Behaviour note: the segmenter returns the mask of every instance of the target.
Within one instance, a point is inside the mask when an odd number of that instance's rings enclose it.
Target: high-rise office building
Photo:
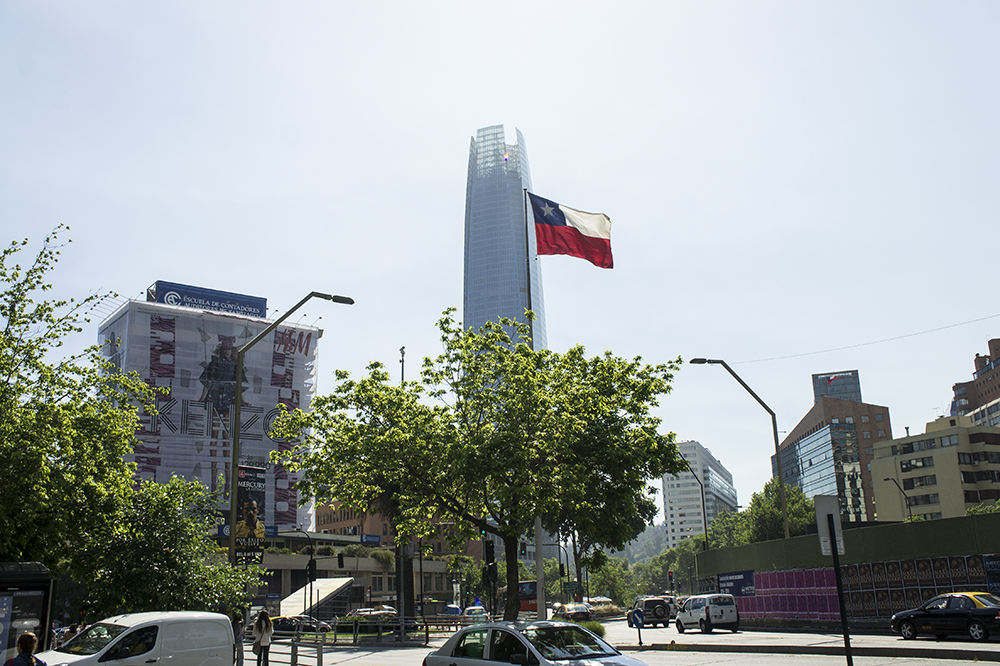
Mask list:
[[[465,226],[463,325],[477,330],[488,321],[504,317],[524,322],[524,311],[529,308],[537,315],[532,328],[534,350],[547,347],[542,281],[535,243],[534,224],[526,224],[525,190],[532,188],[524,139],[520,131],[516,130],[516,144],[506,144],[503,125],[480,128],[471,143],[467,187]]]
[[[715,517],[723,510],[733,513],[737,507],[737,494],[731,473],[702,445],[696,441],[678,442],[679,452],[693,470],[676,476],[666,475],[662,478],[665,518],[668,541],[667,548],[673,548],[681,541],[704,532],[705,520],[710,527]],[[702,506],[700,480],[704,486],[705,506]]]
[[[817,396],[814,406],[789,433],[780,445],[782,468],[785,484],[801,487],[807,497],[836,494],[840,498],[842,519],[846,522],[863,522],[873,520],[875,513],[872,473],[869,468],[874,456],[874,447],[880,442],[893,439],[888,408],[858,401],[826,396]],[[777,457],[771,455],[772,473],[777,476]]]
[[[850,370],[833,373],[817,374],[812,375],[812,379],[814,394],[814,401],[818,401],[822,397],[830,397],[857,402],[862,402],[861,388],[858,370]]]

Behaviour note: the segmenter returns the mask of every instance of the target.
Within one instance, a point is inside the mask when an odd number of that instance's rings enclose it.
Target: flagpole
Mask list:
[[[546,620],[547,613],[545,604],[543,536],[542,520],[540,516],[536,516],[534,521],[535,547],[537,620]],[[528,310],[532,310],[531,289],[531,280],[530,267],[531,263],[529,237],[530,230],[528,222],[528,190],[523,187],[524,197],[525,241],[526,271],[528,302]],[[533,318],[529,320],[530,348],[534,351]]]
[[[528,303],[527,301],[528,311],[532,310],[532,295],[530,269],[530,264],[531,260],[530,255],[528,217],[527,213],[528,209],[528,192],[527,188],[523,188],[524,215],[525,225],[525,247],[527,290]],[[528,319],[530,340],[529,346],[534,351],[533,319]]]

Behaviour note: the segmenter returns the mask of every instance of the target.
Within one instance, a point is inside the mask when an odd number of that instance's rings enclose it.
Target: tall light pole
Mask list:
[[[240,455],[240,432],[241,410],[243,399],[243,365],[246,352],[270,333],[307,301],[314,297],[346,305],[354,305],[354,300],[350,297],[311,292],[283,315],[271,323],[262,331],[241,347],[236,353],[235,400],[233,412],[231,470],[230,471],[230,509],[229,522],[230,526],[229,551],[229,560],[232,565],[236,566],[236,527],[238,487],[238,474]]]
[[[886,481],[892,481],[896,485],[903,497],[908,511],[909,518],[912,520],[912,509],[910,505],[908,496],[895,478],[891,477],[888,477],[883,480]]]
[[[779,442],[776,415],[763,401],[732,369],[724,360],[718,359],[695,358],[688,361],[692,364],[715,364],[722,365],[740,384],[771,416],[774,443],[777,467],[779,497],[782,511],[785,535],[786,539],[790,538],[790,533],[784,485],[783,470],[779,447]]]
[[[700,487],[704,535],[703,550],[707,551],[708,535],[707,512],[707,508],[703,481],[698,476],[692,468],[689,460],[684,459],[689,471],[698,483]]]

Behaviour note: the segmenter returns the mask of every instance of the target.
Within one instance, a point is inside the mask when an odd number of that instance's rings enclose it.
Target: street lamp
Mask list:
[[[688,469],[700,486],[703,521],[704,535],[703,550],[707,551],[708,534],[707,515],[707,510],[704,486],[703,482],[694,471],[690,463],[686,458],[684,461],[687,465]]]
[[[779,497],[782,511],[785,535],[786,539],[790,538],[790,534],[784,486],[783,470],[779,447],[779,442],[776,415],[763,401],[732,369],[724,360],[718,359],[694,358],[688,362],[692,364],[715,364],[722,365],[740,384],[771,416],[777,467]]]
[[[241,408],[243,400],[243,365],[246,352],[275,329],[288,317],[311,298],[315,297],[341,304],[354,305],[354,300],[349,297],[322,293],[313,291],[306,296],[279,318],[271,323],[267,327],[239,349],[236,354],[235,399],[233,414],[233,428],[230,479],[230,519],[229,559],[231,564],[236,566],[236,526],[238,486],[238,474],[240,450],[240,434]]]
[[[301,525],[293,531],[301,532],[307,538],[310,550],[310,562],[307,568],[307,576],[309,588],[309,597],[308,604],[304,603],[304,607],[303,614],[305,615],[312,606],[313,596],[313,574],[315,570],[315,564],[313,563],[315,558],[315,550],[310,535],[305,530],[301,529]]]
[[[910,505],[909,500],[907,495],[896,479],[892,477],[888,477],[883,480],[886,481],[892,481],[896,486],[904,497],[904,501],[906,505],[908,512],[909,517],[912,521],[912,509]]]

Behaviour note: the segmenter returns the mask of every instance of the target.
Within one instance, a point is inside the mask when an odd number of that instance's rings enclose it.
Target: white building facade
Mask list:
[[[678,442],[679,453],[689,464],[692,471],[675,476],[665,475],[662,480],[665,522],[669,549],[677,546],[680,541],[704,533],[705,519],[709,526],[720,511],[736,512],[738,501],[731,473],[702,445],[696,441]],[[703,506],[699,479],[704,486],[705,506]]]

